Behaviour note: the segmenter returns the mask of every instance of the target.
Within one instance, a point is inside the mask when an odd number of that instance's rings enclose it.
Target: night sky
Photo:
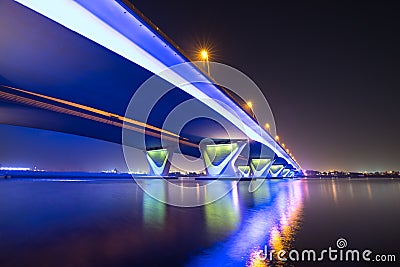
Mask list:
[[[206,43],[213,48],[213,60],[233,66],[250,76],[262,90],[270,104],[275,117],[278,133],[291,150],[304,169],[316,169],[323,170],[336,169],[353,171],[400,170],[399,110],[398,110],[400,82],[400,5],[393,1],[332,1],[328,2],[314,1],[302,1],[298,3],[286,1],[272,1],[244,2],[240,5],[229,1],[171,1],[139,0],[131,2],[189,54],[194,53],[201,43]],[[58,170],[99,170],[116,167],[123,170],[124,162],[118,145],[86,138],[9,126],[0,126],[1,139],[0,165],[20,165]]]

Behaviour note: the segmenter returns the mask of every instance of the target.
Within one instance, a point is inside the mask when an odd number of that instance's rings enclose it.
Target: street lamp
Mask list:
[[[252,109],[253,105],[252,101],[249,101],[246,103],[249,108]]]
[[[275,140],[279,142],[280,137],[277,135],[275,136]]]
[[[200,55],[201,59],[205,61],[207,68],[207,72],[209,76],[210,74],[209,58],[209,54],[207,50],[206,49],[202,49],[200,52]]]
[[[268,132],[270,133],[270,124],[268,123],[266,123],[265,126]]]

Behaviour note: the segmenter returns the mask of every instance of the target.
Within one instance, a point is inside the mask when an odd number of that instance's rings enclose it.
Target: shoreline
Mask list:
[[[223,180],[231,180],[250,181],[257,178],[244,178],[222,177],[216,178],[201,176],[177,176],[175,175],[159,177],[161,176],[151,176],[144,174],[114,173],[98,172],[100,173],[92,172],[58,172],[36,171],[0,171],[0,180],[21,179],[35,179],[67,180],[76,181],[84,179],[95,180],[125,180],[146,179],[163,179],[181,181],[191,181]],[[395,175],[390,176],[388,175],[374,175],[372,176],[367,175],[363,176],[309,176],[289,178],[275,177],[277,178],[265,178],[270,180],[295,179],[310,179],[314,180],[327,179],[336,179],[340,180],[349,179],[366,179],[370,178],[379,179],[398,179],[400,177]]]
[[[217,179],[230,180],[251,181],[253,178],[245,178],[221,177],[217,178],[201,176],[178,176],[174,175],[168,176],[150,176],[146,174],[113,173],[108,173],[102,172],[98,173],[94,172],[58,172],[36,171],[4,171],[0,173],[0,180],[23,179],[41,179],[64,180],[66,179],[71,180],[80,180],[84,179],[99,180],[125,180],[146,179],[163,179],[180,181],[219,180]],[[274,179],[283,179],[281,178],[271,178]]]

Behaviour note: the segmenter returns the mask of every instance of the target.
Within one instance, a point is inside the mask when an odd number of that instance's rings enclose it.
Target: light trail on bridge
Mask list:
[[[175,142],[178,138],[179,143],[189,146],[199,148],[198,144],[190,142],[187,138],[184,138],[178,135],[154,126],[111,113],[106,111],[64,100],[44,95],[31,92],[21,89],[4,85],[0,85],[2,87],[12,90],[41,98],[52,101],[72,107],[80,109],[110,118],[108,119],[63,107],[58,106],[40,101],[17,95],[1,91],[0,92],[0,99],[8,101],[16,102],[20,104],[31,106],[56,112],[74,116],[84,118],[90,120],[123,128],[141,133],[145,132],[146,135],[152,136],[158,138],[164,138],[167,140]],[[136,125],[136,126],[125,124],[127,123]],[[113,121],[112,119],[120,121]],[[149,131],[150,129],[154,131]]]
[[[112,113],[98,109],[84,105],[65,100],[32,92],[17,88],[5,85],[0,85],[0,86],[27,94],[42,98],[56,102],[60,103],[77,108],[101,115],[114,118],[115,119],[140,126],[144,128],[148,128],[153,130],[177,137],[181,137],[180,136],[176,134],[160,128],[135,120],[121,116],[117,114]]]

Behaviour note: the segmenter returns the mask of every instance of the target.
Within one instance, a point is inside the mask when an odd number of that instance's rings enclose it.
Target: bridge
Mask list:
[[[203,158],[207,175],[213,177],[291,177],[302,175],[300,166],[269,132],[265,130],[245,107],[243,100],[228,89],[214,84],[211,77],[190,61],[183,51],[154,25],[128,1],[96,0],[59,0],[55,1],[7,0],[0,3],[1,44],[0,75],[0,123],[68,133],[126,145],[145,151],[151,175],[168,175],[172,155],[177,152],[197,158]],[[159,97],[145,121],[126,114],[132,97],[145,81],[155,75],[171,89],[166,92],[155,86],[148,92]],[[177,107],[190,100],[193,110],[199,113],[196,119],[189,122],[178,132],[162,127],[170,113]],[[171,142],[166,147],[161,143],[164,139]],[[222,125],[229,125],[229,135]],[[202,82],[193,82],[190,77],[194,77]],[[130,137],[124,141],[122,133]],[[182,66],[177,70],[173,66]],[[247,150],[247,156],[242,155]]]

